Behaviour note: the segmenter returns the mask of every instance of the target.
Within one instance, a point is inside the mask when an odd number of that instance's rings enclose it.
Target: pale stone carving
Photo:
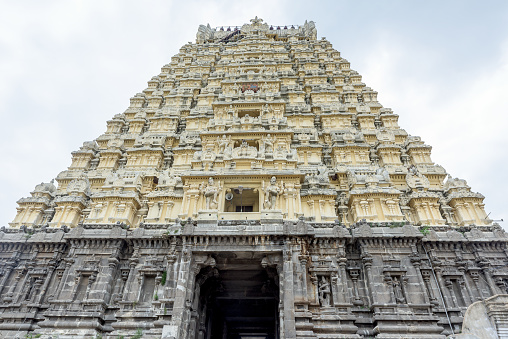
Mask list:
[[[256,158],[258,153],[256,148],[252,146],[248,145],[248,144],[244,139],[239,147],[235,147],[232,151],[232,157],[235,158]]]
[[[406,176],[406,181],[409,187],[416,190],[425,190],[429,188],[430,184],[429,180],[422,174],[421,174],[415,166],[411,166]]]
[[[267,134],[262,140],[262,144],[261,149],[263,153],[263,151],[266,153],[273,153],[274,145],[274,141],[273,137],[269,134]]]
[[[280,191],[280,189],[276,181],[276,177],[272,177],[267,187],[264,188],[265,195],[264,204],[264,208],[267,209],[271,210],[275,209],[278,195],[279,195]]]
[[[217,137],[217,139],[216,143],[218,147],[218,152],[219,154],[223,154],[224,153],[226,148],[230,145],[231,141],[231,136],[229,136],[229,137],[224,134],[222,137],[222,138]]]
[[[217,200],[217,196],[221,188],[220,183],[216,185],[212,177],[209,177],[207,185],[203,184],[201,190],[201,191],[205,198],[206,208],[208,210],[212,209],[216,209],[218,204]]]

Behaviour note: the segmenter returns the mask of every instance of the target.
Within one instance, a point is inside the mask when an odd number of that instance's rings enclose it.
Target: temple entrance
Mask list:
[[[279,298],[278,277],[275,269],[269,268],[263,269],[260,264],[261,259],[245,258],[246,259],[230,258],[237,254],[221,254],[216,257],[217,264],[215,268],[208,267],[201,270],[196,279],[196,297],[200,298],[194,302],[198,304],[198,313],[195,323],[197,325],[196,338],[211,339],[279,339]]]

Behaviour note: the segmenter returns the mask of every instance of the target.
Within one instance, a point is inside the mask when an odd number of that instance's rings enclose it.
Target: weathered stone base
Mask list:
[[[27,241],[16,232],[4,233],[0,243],[5,264],[0,281],[0,338],[13,338],[31,335],[46,338],[129,338],[142,332],[142,338],[164,338],[193,339],[214,331],[233,333],[267,333],[278,339],[291,338],[307,339],[328,338],[444,338],[451,330],[444,310],[446,306],[454,332],[460,331],[464,307],[473,301],[501,291],[503,275],[497,270],[485,270],[470,263],[467,267],[443,262],[426,255],[426,250],[435,258],[448,258],[457,252],[448,250],[458,245],[447,236],[453,231],[435,232],[428,239],[411,224],[396,228],[362,225],[346,228],[336,223],[275,222],[280,213],[276,211],[267,220],[219,221],[214,226],[203,227],[210,220],[185,221],[184,226],[147,224],[131,231],[114,225],[77,227],[69,232],[37,233]],[[491,240],[482,243],[483,248],[491,248],[489,254],[492,266],[506,256],[496,247],[507,245],[503,239]],[[504,330],[503,300],[499,299],[488,311],[497,316],[500,331]],[[474,247],[462,247],[461,256],[472,262],[475,257]]]
[[[281,223],[283,219],[283,215],[281,210],[262,210],[261,213],[261,223]]]

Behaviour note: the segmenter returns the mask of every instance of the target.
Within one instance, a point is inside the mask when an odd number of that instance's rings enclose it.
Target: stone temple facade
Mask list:
[[[195,43],[186,44],[149,82],[146,89],[132,97],[128,108],[108,121],[105,133],[72,153],[72,164],[53,181],[36,186],[30,197],[20,199],[15,221],[0,230],[0,338],[163,338],[196,339],[366,338],[442,338],[461,331],[464,314],[469,304],[508,292],[508,235],[485,214],[482,195],[471,191],[465,180],[454,178],[430,159],[431,147],[398,126],[396,113],[377,102],[377,93],[362,82],[362,78],[325,38],[319,39],[313,21],[300,26],[270,26],[257,17],[241,27],[221,28],[200,25]]]

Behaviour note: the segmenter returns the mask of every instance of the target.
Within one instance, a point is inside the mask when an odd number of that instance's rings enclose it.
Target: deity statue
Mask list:
[[[231,119],[238,116],[238,110],[231,105],[229,105],[229,107],[226,114],[227,114],[227,119]]]
[[[274,158],[281,159],[287,159],[287,155],[288,153],[286,149],[280,145],[279,145],[275,151]]]
[[[242,142],[240,146],[239,156],[248,156],[248,147],[249,147],[248,143],[244,140],[242,140]]]
[[[395,277],[394,277],[392,282],[394,291],[395,298],[397,303],[401,303],[401,304],[405,303],[405,298],[402,290],[401,281]]]
[[[408,173],[410,173],[412,175],[418,176],[419,172],[416,166],[412,165],[408,168]]]
[[[293,160],[298,161],[298,157],[297,150],[293,148],[292,148],[289,153],[287,157],[289,159]]]
[[[206,186],[204,184],[200,189],[201,193],[204,195],[206,204],[206,208],[207,210],[212,209],[216,209],[218,205],[217,198],[217,196],[220,190],[220,184],[216,186],[212,177],[210,177]]]
[[[428,189],[430,186],[430,182],[426,176],[419,172],[418,168],[416,166],[412,165],[408,168],[408,172],[406,176],[406,182],[409,187],[413,190],[417,190],[420,191]],[[445,185],[446,187],[446,182]]]
[[[264,149],[266,153],[273,153],[274,140],[271,134],[266,134],[268,135],[264,138],[263,139],[263,149]]]
[[[339,206],[347,206],[348,201],[347,194],[343,192],[343,193],[340,194],[337,200],[338,200]]]
[[[266,104],[262,106],[261,116],[263,116],[266,114],[272,113],[270,112],[274,110],[267,104]]]
[[[280,190],[276,183],[276,178],[277,177],[273,176],[270,181],[270,184],[264,189],[265,191],[265,199],[264,204],[266,209],[270,209],[271,210],[275,209],[276,202],[278,194],[279,194]]]
[[[208,148],[203,152],[201,157],[202,161],[214,161],[216,156],[214,152],[213,153],[213,148]]]
[[[376,170],[376,176],[381,180],[383,180],[387,182],[390,182],[390,178],[389,173],[385,167],[381,167]]]
[[[319,286],[318,290],[319,294],[319,299],[322,307],[329,307],[330,305],[330,296],[331,292],[330,288],[330,284],[326,278],[324,277],[326,276],[321,276],[321,281],[319,282]]]
[[[328,172],[328,167],[325,165],[323,164],[318,166],[318,175],[317,175],[319,182],[324,183],[329,183],[330,180]]]
[[[319,188],[319,179],[315,171],[311,172],[306,178],[307,182],[308,182],[309,188]]]
[[[219,154],[223,154],[225,150],[228,146],[230,141],[229,138],[226,137],[226,135],[223,135],[222,138],[217,137],[217,141],[216,142],[218,146],[219,150],[218,151]]]
[[[253,117],[252,117],[248,114],[244,114],[246,115],[241,118],[241,123],[244,124],[249,124],[253,123]]]
[[[231,146],[227,146],[224,151],[224,159],[227,160],[231,159],[232,155],[232,148]]]

